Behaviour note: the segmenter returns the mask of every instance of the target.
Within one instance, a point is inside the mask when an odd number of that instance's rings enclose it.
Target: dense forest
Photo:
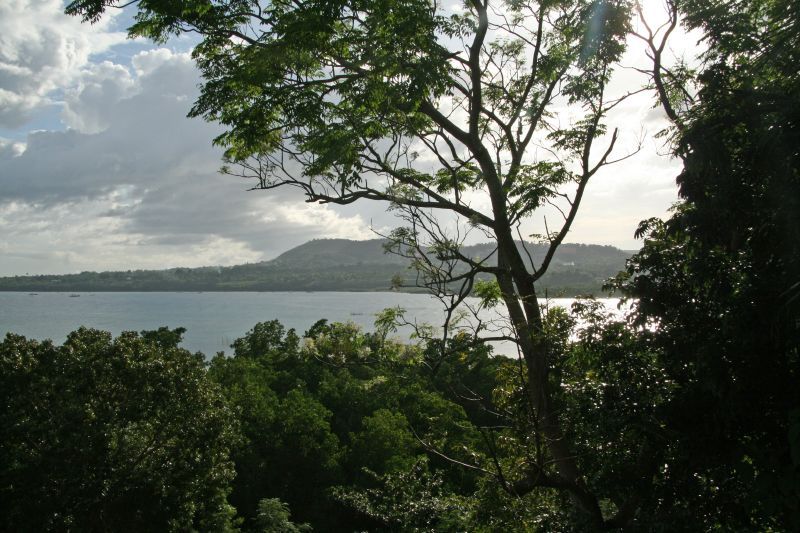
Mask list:
[[[59,530],[92,531],[197,530],[293,531],[307,525],[317,531],[488,531],[517,530],[567,531],[581,523],[557,488],[533,492],[524,467],[526,455],[542,453],[541,445],[526,436],[532,420],[519,401],[519,364],[513,359],[493,356],[466,336],[457,337],[446,360],[435,345],[406,345],[394,342],[386,326],[366,335],[353,325],[318,322],[300,337],[275,321],[261,323],[233,344],[234,355],[209,360],[179,348],[181,329],[126,333],[113,340],[108,333],[83,328],[71,334],[62,347],[9,335],[0,347],[3,410],[2,503],[3,528],[10,531]],[[576,450],[591,473],[591,482],[621,496],[629,490],[624,476],[633,466],[627,451],[675,394],[675,385],[662,379],[657,366],[657,353],[621,323],[611,323],[598,306],[586,301],[576,309],[585,325],[575,340],[568,339],[576,320],[557,307],[548,314],[548,323],[559,349],[560,405],[573,422],[570,432],[584,444]],[[693,506],[697,493],[689,492],[667,509],[647,508],[647,527],[672,524],[676,505]],[[674,481],[666,475],[651,489],[666,495],[673,490]],[[617,446],[597,447],[601,442],[615,442]]]
[[[181,329],[126,333],[113,340],[108,333],[83,328],[71,334],[62,347],[9,335],[0,347],[3,410],[2,503],[3,529],[11,531],[58,530],[93,531],[200,530],[293,531],[307,523],[317,531],[412,530],[469,531],[564,529],[573,518],[557,490],[518,496],[506,490],[527,483],[519,467],[523,456],[540,451],[526,438],[527,414],[517,405],[519,368],[514,359],[495,358],[465,337],[455,339],[452,357],[440,361],[437,347],[393,342],[386,328],[367,335],[352,325],[317,322],[301,337],[274,321],[259,324],[233,345],[234,355],[209,360],[179,348]],[[648,394],[669,392],[646,367],[653,356],[620,326],[608,325],[590,304],[581,311],[593,322],[591,328],[563,354],[564,408],[580,412],[581,423],[573,429],[589,443],[617,429],[620,416],[645,420],[653,410]],[[604,465],[596,481],[615,486],[616,468],[624,468],[625,458],[611,450],[586,460]],[[613,345],[610,367],[586,381],[589,360],[600,355],[599,344]],[[552,328],[567,336],[571,321],[561,309],[552,313]],[[637,384],[633,387],[614,378],[620,371]],[[606,380],[618,384],[597,389]],[[602,325],[602,339],[593,338]],[[499,476],[489,472],[500,465]]]
[[[227,267],[182,268],[107,272],[83,272],[79,274],[57,275],[17,276],[0,278],[0,290],[13,291],[315,291],[384,291],[388,290],[419,291],[415,283],[415,274],[408,259],[385,251],[387,240],[379,239],[356,241],[341,239],[318,239],[289,250],[271,261]],[[610,246],[565,244],[560,247],[548,272],[542,279],[542,286],[553,296],[602,295],[604,282],[623,268],[631,254]],[[463,247],[465,255],[473,258],[492,257],[492,247],[488,243]],[[526,244],[532,251],[532,258],[545,254],[545,245]]]
[[[136,3],[131,34],[161,41],[190,32],[201,40],[193,52],[204,81],[192,114],[224,125],[216,142],[226,148],[226,172],[253,180],[255,189],[296,188],[310,201],[330,203],[386,201],[404,224],[389,235],[389,249],[410,261],[418,284],[443,300],[444,335],[399,344],[391,336],[401,316],[388,309],[368,333],[347,324],[316,323],[301,335],[274,322],[260,323],[234,344],[234,356],[206,358],[179,348],[182,330],[164,329],[119,335],[80,328],[60,346],[8,334],[0,346],[0,529],[8,531],[700,531],[800,531],[800,74],[800,3],[788,0],[667,0],[664,22],[631,21],[636,6],[612,0],[520,2],[469,1],[455,14],[424,0],[302,0],[287,2],[149,0]],[[606,91],[629,36],[647,46],[646,87],[670,122],[660,137],[683,166],[677,178],[680,198],[668,218],[643,220],[636,233],[644,243],[607,285],[633,304],[627,317],[612,320],[594,300],[579,301],[570,311],[538,305],[542,280],[570,229],[587,183],[600,168],[612,164],[617,134],[603,125],[615,102]],[[563,219],[543,232],[544,253],[530,261],[518,238],[520,221],[561,200]],[[454,328],[458,306],[470,294],[507,315],[504,324],[479,324],[472,335]],[[678,24],[700,36],[704,48],[696,64],[670,63],[664,53]],[[463,227],[490,237],[489,254],[476,258],[464,252],[463,236],[441,220],[459,216]],[[94,23],[117,1],[75,0],[66,10]],[[488,334],[514,344],[519,357],[494,357],[482,341]],[[565,105],[580,118],[572,122],[551,120]],[[547,156],[535,155],[536,134],[545,134]],[[470,202],[481,193],[489,203]]]

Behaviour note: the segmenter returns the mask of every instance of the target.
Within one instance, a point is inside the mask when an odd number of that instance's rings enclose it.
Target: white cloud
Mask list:
[[[95,25],[81,24],[78,18],[64,16],[61,0],[3,0],[0,4],[0,126],[16,127],[24,123],[35,109],[53,102],[53,92],[70,86],[83,67],[88,64],[92,55],[104,51],[125,40],[125,33],[108,31],[113,19],[113,12]]]
[[[4,159],[8,159],[19,156],[25,151],[26,147],[25,143],[12,141],[4,138],[0,138],[0,160]]]
[[[279,205],[273,211],[273,221],[280,220],[300,228],[307,228],[311,229],[324,228],[328,229],[325,236],[331,238],[340,238],[363,239],[375,238],[375,234],[369,230],[366,223],[360,215],[345,216],[324,205],[301,203]]]
[[[174,54],[171,50],[164,48],[157,48],[151,50],[143,51],[132,58],[131,63],[135,71],[137,76],[147,76],[163,66],[164,64],[175,60],[176,57],[184,57],[189,58],[188,54]]]
[[[198,74],[188,54],[159,50],[137,54],[128,66],[105,62],[85,68],[65,100],[64,117],[75,130],[34,132],[28,136],[27,145],[0,140],[0,270],[0,275],[27,272],[71,272],[85,270],[152,268],[240,263],[268,258],[317,236],[371,238],[367,222],[357,214],[344,214],[333,207],[305,204],[292,190],[272,193],[246,192],[250,184],[218,173],[221,152],[211,146],[211,139],[219,133],[219,127],[185,116],[197,94]]]
[[[33,204],[12,203],[0,206],[0,226],[5,230],[0,240],[0,253],[4,258],[1,274],[18,273],[74,272],[99,269],[122,270],[145,268],[159,269],[167,266],[229,265],[257,261],[262,255],[241,242],[210,234],[201,242],[179,244],[166,247],[149,241],[146,236],[124,232],[125,220],[109,213],[106,208],[114,199],[102,198],[61,204],[44,210]]]
[[[188,53],[177,53],[161,47],[128,56],[105,54],[101,63],[97,56],[123,40],[124,34],[110,32],[110,17],[93,27],[63,15],[60,0],[0,0],[0,128],[22,124],[31,113],[58,100],[66,131],[40,131],[29,134],[25,142],[0,139],[0,274],[232,264],[266,259],[315,237],[373,238],[369,227],[386,228],[395,223],[381,202],[360,202],[346,207],[305,204],[295,189],[247,193],[249,183],[217,174],[221,152],[211,145],[211,139],[220,133],[220,127],[184,117],[197,95],[200,79]],[[568,240],[635,247],[632,234],[639,220],[664,213],[675,198],[676,163],[658,156],[658,141],[647,141],[644,152],[594,177]],[[633,145],[644,125],[650,135],[664,126],[663,112],[652,109],[652,95],[642,95],[623,104],[609,121],[621,126],[620,155]],[[627,70],[614,81],[619,93],[642,84],[642,76]],[[474,196],[475,206],[485,207],[486,198]],[[543,228],[531,227],[528,233],[543,232]]]
[[[109,61],[105,61],[99,64],[91,65],[82,71],[75,86],[71,87],[66,91],[62,116],[64,123],[69,127],[85,133],[96,133],[105,129],[109,126],[110,112],[115,104],[136,90],[136,83],[127,68]]]

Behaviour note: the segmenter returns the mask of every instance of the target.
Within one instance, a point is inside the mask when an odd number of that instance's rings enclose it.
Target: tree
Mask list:
[[[312,530],[312,528],[306,524],[297,525],[290,521],[290,513],[287,505],[279,500],[272,498],[261,499],[258,506],[257,525],[258,531],[265,533],[299,533]]]
[[[47,341],[40,343],[9,333],[0,345],[0,515],[0,529],[8,531],[139,531],[146,530],[181,531],[232,531],[234,510],[226,501],[234,471],[228,452],[238,438],[236,423],[217,388],[207,378],[202,356],[176,347],[180,331],[145,332],[144,338],[129,331],[112,340],[110,333],[82,328],[70,334],[62,347]]]
[[[221,388],[231,406],[236,410],[244,439],[231,453],[237,467],[230,500],[244,520],[244,530],[258,529],[263,498],[278,498],[289,506],[300,519],[316,523],[327,513],[330,518],[331,509],[325,507],[324,490],[338,477],[341,445],[330,424],[331,412],[303,386],[303,381],[312,378],[298,365],[298,339],[293,330],[287,331],[276,321],[258,323],[246,336],[234,342],[235,356],[230,358],[219,355],[210,362],[209,375]]]
[[[431,0],[303,0],[263,3],[253,0],[214,1],[150,0],[140,2],[130,34],[162,41],[175,34],[192,33],[202,37],[193,54],[205,80],[191,114],[221,123],[228,129],[214,141],[226,149],[227,172],[256,180],[254,188],[296,187],[312,202],[343,204],[364,200],[387,201],[409,225],[392,233],[393,250],[412,257],[420,273],[419,282],[442,296],[448,305],[445,339],[454,326],[454,309],[472,291],[476,274],[490,274],[496,279],[494,294],[505,304],[509,322],[501,336],[517,344],[524,364],[527,401],[538,417],[536,437],[547,444],[548,457],[527,470],[531,486],[554,486],[570,493],[576,506],[598,527],[604,523],[596,495],[586,486],[551,400],[556,384],[548,379],[550,358],[535,288],[574,221],[588,180],[611,161],[618,133],[607,134],[603,118],[619,101],[605,91],[613,66],[623,50],[629,17],[627,2],[615,0],[540,1],[470,0],[453,12]],[[523,222],[530,220],[549,204],[563,217],[555,230],[545,220],[542,238],[550,247],[534,263],[516,243]],[[478,231],[497,244],[490,258],[469,258],[458,251],[465,232]],[[74,0],[66,11],[94,22],[117,0]],[[567,107],[573,117],[556,112]]]
[[[438,532],[475,531],[476,524],[470,521],[473,504],[469,498],[460,497],[447,491],[441,475],[436,472],[431,473],[425,460],[420,459],[404,471],[398,471],[379,476],[369,472],[377,481],[379,486],[363,489],[336,487],[333,492],[335,498],[344,505],[355,509],[379,523],[381,531],[404,532]]]
[[[441,447],[454,457],[466,458],[462,448],[477,441],[471,422],[460,406],[446,399],[431,382],[430,375],[412,354],[398,355],[405,348],[377,335],[364,334],[353,324],[327,323],[323,319],[307,330],[302,347],[292,329],[287,332],[277,321],[260,323],[235,343],[234,357],[217,356],[212,360],[208,375],[219,384],[239,419],[245,439],[232,451],[237,473],[230,498],[243,520],[243,530],[258,530],[260,508],[263,498],[277,498],[289,506],[294,522],[308,522],[316,529],[371,530],[382,525],[359,509],[345,507],[331,498],[332,487],[361,491],[376,484],[375,475],[389,475],[409,470],[426,451],[418,439],[441,439]],[[447,480],[448,488],[463,495],[474,491],[475,476],[435,456],[430,462]],[[418,355],[418,349],[407,348]]]
[[[673,121],[672,146],[685,165],[678,178],[682,200],[667,221],[653,219],[643,222],[638,231],[645,239],[642,251],[633,258],[615,284],[636,300],[637,321],[659,325],[655,339],[663,352],[662,365],[668,379],[680,388],[662,418],[673,442],[667,463],[671,474],[672,519],[681,513],[688,517],[706,516],[703,528],[722,526],[738,530],[796,530],[800,525],[799,495],[800,479],[800,398],[796,392],[800,367],[800,165],[800,79],[797,75],[798,50],[800,46],[800,9],[795,2],[759,0],[736,1],[696,0],[671,3],[671,26],[682,16],[687,26],[700,32],[707,47],[694,82],[696,93],[678,107],[667,91],[659,92],[660,103]],[[668,78],[671,72],[656,60],[652,76]],[[655,44],[652,34],[642,37]]]

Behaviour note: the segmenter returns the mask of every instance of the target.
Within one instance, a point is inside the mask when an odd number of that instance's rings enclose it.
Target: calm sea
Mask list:
[[[278,319],[288,328],[295,328],[300,335],[318,320],[324,318],[330,321],[353,321],[368,331],[372,330],[376,313],[388,307],[399,306],[407,310],[407,317],[433,324],[441,323],[443,315],[439,302],[428,295],[386,292],[205,292],[201,293],[159,292],[37,293],[0,292],[0,334],[12,332],[40,340],[48,338],[58,343],[64,342],[67,334],[82,325],[110,331],[115,335],[126,330],[138,331],[166,326],[187,328],[183,344],[187,349],[211,355],[219,351],[231,352],[230,345],[236,339],[242,336],[257,322]],[[569,307],[571,299],[554,299],[549,303]],[[605,299],[608,309],[615,309],[616,299]]]

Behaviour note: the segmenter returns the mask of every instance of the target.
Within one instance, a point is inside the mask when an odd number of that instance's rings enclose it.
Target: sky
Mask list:
[[[242,264],[270,259],[313,238],[376,238],[373,230],[384,231],[396,224],[382,204],[363,202],[344,207],[309,204],[294,190],[248,191],[250,183],[219,173],[221,151],[210,143],[221,131],[219,126],[186,116],[202,82],[190,57],[192,41],[179,38],[159,46],[143,40],[127,40],[125,31],[131,12],[114,10],[99,23],[90,26],[64,14],[61,0],[1,0],[0,5],[0,275],[15,275]],[[632,236],[640,219],[664,215],[677,198],[675,180],[680,167],[653,134],[665,126],[664,117],[647,94],[624,102],[609,119],[611,126],[620,128],[620,156],[642,143],[636,155],[599,173],[590,183],[568,242],[608,244],[629,250],[640,246]],[[632,69],[621,69],[613,81],[617,90],[640,86],[644,79]],[[621,64],[632,67],[642,56],[641,46],[634,42]]]

